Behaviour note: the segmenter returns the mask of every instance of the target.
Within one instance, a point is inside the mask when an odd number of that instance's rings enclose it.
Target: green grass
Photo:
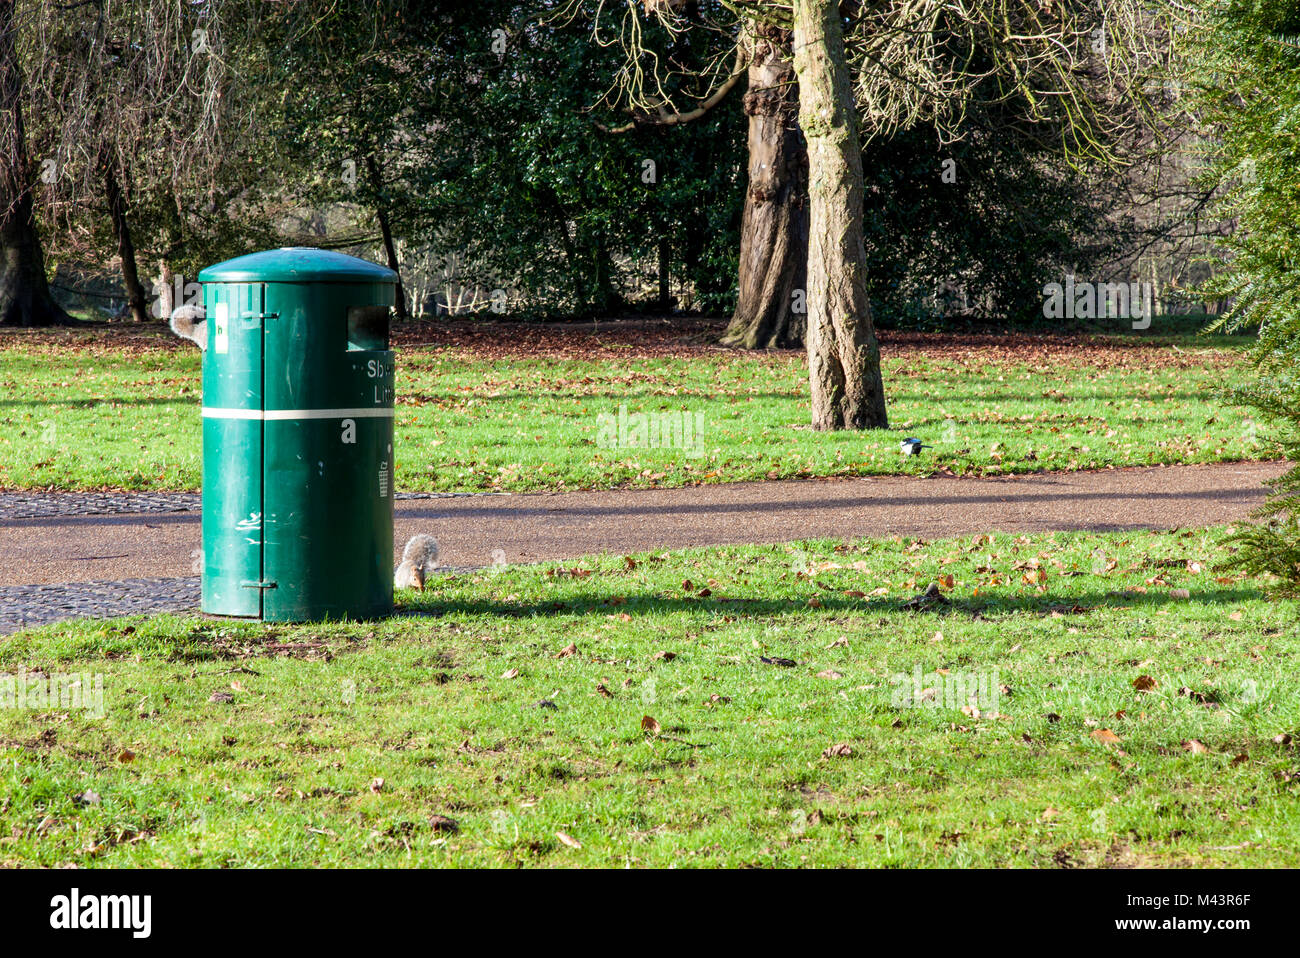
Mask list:
[[[1265,432],[1222,403],[1220,392],[1239,371],[1236,351],[1169,344],[1132,351],[1123,361],[1093,364],[1089,350],[1035,356],[1031,350],[998,360],[990,350],[932,356],[904,349],[884,361],[892,430],[886,433],[814,433],[809,429],[806,366],[801,356],[705,352],[688,358],[638,358],[631,351],[625,361],[520,358],[490,359],[453,349],[415,349],[399,352],[397,484],[408,491],[509,491],[646,486],[800,477],[935,472],[991,475],[1042,470],[1268,458],[1276,454]],[[10,347],[0,350],[0,489],[194,489],[200,483],[199,355],[196,351],[141,348]],[[617,416],[622,404],[631,413],[687,412],[702,422],[699,456],[675,448],[601,448],[601,415]],[[900,457],[899,439],[915,434],[934,446],[917,460]]]
[[[1275,736],[1300,733],[1300,643],[1296,602],[1267,602],[1251,583],[1207,569],[1223,530],[1176,534],[1063,534],[936,542],[818,542],[621,557],[440,578],[428,594],[403,594],[403,615],[381,622],[285,627],[171,616],[43,627],[0,642],[0,670],[102,673],[104,718],[68,708],[0,709],[0,864],[229,866],[446,865],[820,866],[1295,865],[1300,837],[1300,756]],[[918,670],[943,699],[939,669],[981,676],[995,691],[975,712],[950,701],[900,708],[896,678]],[[900,600],[947,574],[951,604],[934,611],[902,611]],[[437,831],[430,815],[456,819],[457,832]],[[762,663],[760,656],[793,659],[792,667]],[[1120,741],[1105,745],[1092,734],[1107,729]],[[837,743],[853,754],[823,757]]]

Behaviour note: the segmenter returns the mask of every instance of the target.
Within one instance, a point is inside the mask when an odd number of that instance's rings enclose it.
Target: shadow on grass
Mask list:
[[[809,608],[806,598],[671,597],[658,594],[642,594],[614,604],[609,598],[580,597],[544,602],[472,601],[431,599],[398,606],[393,617],[437,617],[490,615],[502,618],[525,619],[542,617],[626,614],[635,618],[639,615],[689,613],[706,616],[774,617],[802,611],[817,615],[852,613],[860,615],[896,614],[942,618],[956,616],[976,620],[1018,613],[1082,615],[1100,611],[1127,609],[1140,614],[1160,609],[1228,607],[1262,597],[1256,589],[1222,587],[1193,593],[1189,598],[1176,598],[1169,589],[1095,591],[1073,596],[1044,594],[957,598],[920,609],[904,608],[905,600],[894,597],[853,598],[827,593],[817,595],[820,606]]]
[[[629,413],[677,410],[689,405],[689,400],[702,399],[712,403],[717,400],[717,386],[713,383],[679,386],[672,370],[664,370],[662,387],[557,394],[562,398],[582,400],[586,408],[608,402],[609,408],[572,415],[575,420],[590,418],[601,411],[616,413],[618,404],[637,403],[637,408],[630,408]],[[1222,398],[1210,389],[1165,390],[1153,387],[1146,391],[1134,388],[1068,393],[1065,398],[1057,399],[1048,419],[1037,421],[1040,426],[1059,420],[1074,422],[1086,420],[1105,421],[1102,415],[1080,415],[1071,409],[1078,403],[1112,401],[1124,403],[1141,400],[1166,403],[1172,399],[1212,403]],[[412,407],[412,411],[431,405],[454,407],[472,398],[476,404],[531,402],[537,398],[536,390],[522,386],[488,395],[471,392],[403,392],[399,394],[397,408]],[[950,408],[953,403],[986,404],[993,402],[1041,406],[1051,395],[1045,391],[1035,392],[998,390],[996,379],[981,377],[990,387],[985,391],[944,392],[943,399]],[[806,393],[800,389],[775,389],[745,393],[746,398],[799,404],[807,401]],[[932,392],[903,387],[890,391],[888,398],[891,403],[931,403],[935,397]],[[957,419],[958,426],[990,425],[997,426],[1003,423],[978,423]],[[942,417],[919,420],[919,424],[946,422]],[[1046,383],[1065,381],[1069,377],[1063,377]]]
[[[1002,391],[991,388],[986,392],[942,392],[942,399],[949,410],[955,403],[982,404],[996,402],[1000,404],[1017,403],[1040,408],[1046,406],[1048,418],[1026,423],[1010,421],[1014,425],[1047,425],[1058,420],[1081,422],[1086,420],[1107,421],[1104,414],[1080,414],[1072,409],[1079,403],[1113,401],[1123,403],[1141,400],[1164,403],[1172,399],[1212,403],[1221,400],[1220,394],[1210,390],[1165,390],[1154,387],[1148,391],[1135,389],[1067,393],[1064,398],[1051,399],[1046,390],[1037,393]],[[935,402],[934,392],[898,390],[887,395],[892,403],[908,403],[929,404]],[[974,422],[958,418],[953,421],[959,426],[1004,426],[1006,422]],[[919,425],[930,423],[942,425],[949,421],[940,416],[919,420]],[[1134,425],[1133,421],[1125,420],[1125,425]],[[1061,380],[1044,380],[1049,384]]]
[[[0,399],[0,407],[41,407],[60,406],[86,410],[102,406],[166,406],[170,405],[189,406],[200,406],[201,396],[194,394],[153,397],[129,396],[64,397],[17,399]]]

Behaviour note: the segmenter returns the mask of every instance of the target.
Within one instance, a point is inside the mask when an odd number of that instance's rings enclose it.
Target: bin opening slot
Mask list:
[[[385,305],[351,306],[347,314],[349,351],[386,351],[389,347],[389,327],[390,307]]]

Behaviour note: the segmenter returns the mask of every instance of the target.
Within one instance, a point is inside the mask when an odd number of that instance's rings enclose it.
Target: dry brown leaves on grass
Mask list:
[[[696,317],[635,317],[590,321],[523,322],[499,320],[408,321],[393,328],[393,345],[400,349],[425,348],[463,350],[481,359],[540,358],[573,360],[659,358],[691,358],[737,352],[716,344],[727,322],[723,319]],[[1082,334],[1041,335],[1024,333],[942,333],[887,330],[879,334],[885,359],[925,359],[952,362],[962,366],[1025,365],[1049,368],[1085,366],[1092,368],[1175,369],[1233,365],[1239,360],[1235,351],[1197,348],[1174,350],[1135,338],[1105,337]],[[116,324],[39,330],[0,329],[0,349],[21,348],[30,355],[74,351],[106,355],[132,351],[191,349],[191,345],[178,339],[162,324],[137,325]],[[746,353],[750,357],[766,356],[775,361],[803,359],[803,349]]]
[[[535,323],[464,321],[408,323],[394,335],[396,345],[462,349],[486,359],[525,357],[569,359],[689,358],[732,351],[716,345],[726,321],[694,317],[617,319],[597,323],[583,322]],[[1025,365],[1046,367],[1079,366],[1149,370],[1157,368],[1198,368],[1233,365],[1239,359],[1233,351],[1208,349],[1174,350],[1133,339],[1084,335],[970,334],[888,331],[879,334],[885,359],[925,359],[945,361],[976,368],[988,365]],[[751,356],[803,359],[803,349],[747,353]]]

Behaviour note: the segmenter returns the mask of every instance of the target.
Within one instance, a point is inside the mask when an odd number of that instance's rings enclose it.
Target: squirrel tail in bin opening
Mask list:
[[[198,345],[201,350],[206,349],[207,344],[205,312],[203,306],[188,305],[177,308],[172,312],[170,320],[170,327],[177,336],[191,341]]]

